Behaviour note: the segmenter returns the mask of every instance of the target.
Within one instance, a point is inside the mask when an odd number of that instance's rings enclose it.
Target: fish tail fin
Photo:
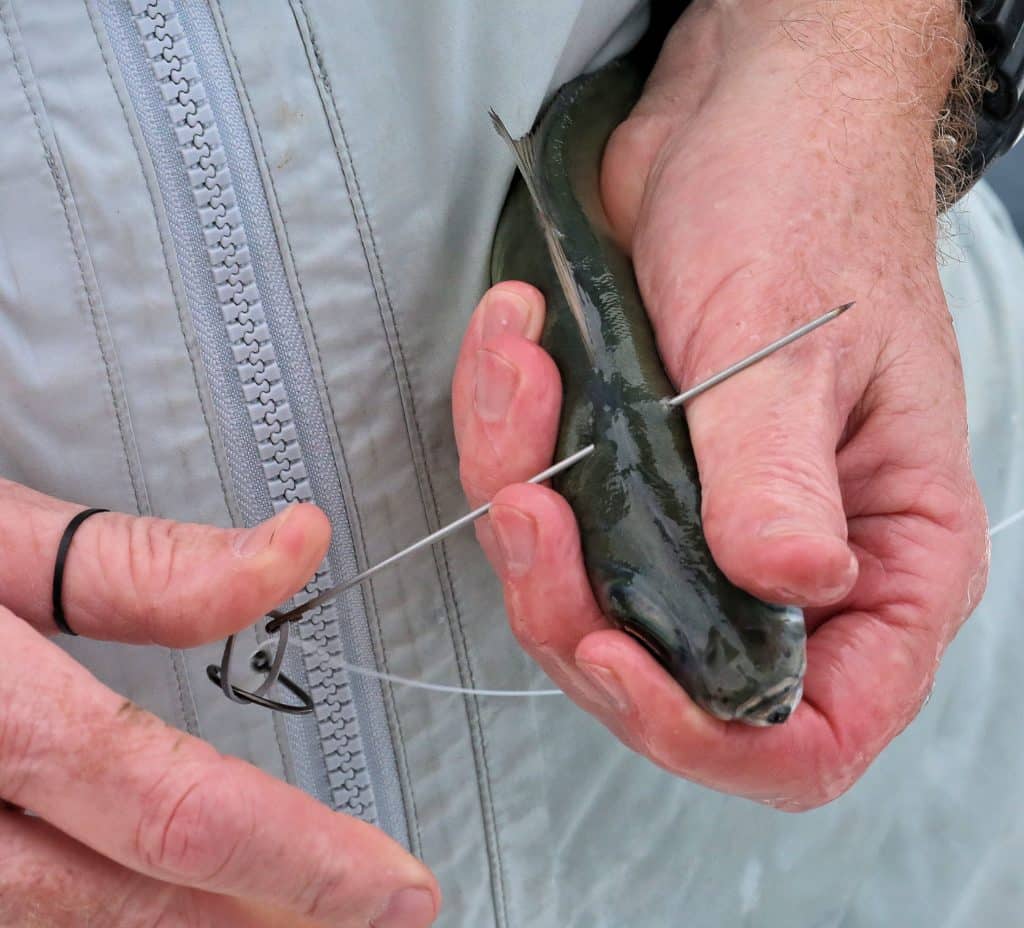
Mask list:
[[[533,134],[528,133],[518,138],[513,137],[496,112],[493,108],[489,110],[489,115],[497,133],[505,142],[511,150],[515,158],[517,166],[527,185],[538,210],[543,210],[536,184],[535,153]]]
[[[576,322],[586,349],[592,361],[594,357],[593,345],[579,293],[575,283],[570,263],[561,242],[561,235],[550,216],[545,197],[540,189],[536,165],[536,148],[534,134],[530,132],[518,138],[513,137],[493,108],[488,113],[497,132],[513,152],[518,169],[524,180],[538,216],[539,223],[544,234],[555,271],[571,312]]]

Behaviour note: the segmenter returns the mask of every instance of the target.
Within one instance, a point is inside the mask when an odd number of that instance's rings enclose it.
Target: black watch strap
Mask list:
[[[987,61],[986,85],[976,122],[977,138],[964,166],[974,181],[999,157],[1013,147],[1024,131],[1024,0],[967,0],[966,8],[970,24]]]

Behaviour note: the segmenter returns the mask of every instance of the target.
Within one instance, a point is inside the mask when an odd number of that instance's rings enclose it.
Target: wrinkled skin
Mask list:
[[[168,725],[106,687],[45,636],[54,634],[50,597],[54,552],[66,524],[81,508],[0,479],[0,654],[0,924],[24,926],[211,926],[237,928],[396,925],[425,928],[439,908],[439,889],[428,870],[388,836],[363,822],[336,813],[300,791]],[[93,516],[76,532],[64,575],[64,605],[69,624],[84,637],[183,648],[217,640],[248,625],[299,590],[323,558],[329,539],[329,523],[316,507],[300,503],[248,532],[109,513]],[[403,889],[418,890],[419,913],[407,906],[402,922],[381,920],[393,894]]]
[[[785,725],[760,731],[723,723],[700,711],[641,646],[607,624],[586,580],[575,522],[565,501],[548,489],[513,484],[545,467],[552,457],[561,397],[557,369],[537,344],[543,322],[543,300],[525,283],[502,283],[485,297],[469,325],[454,382],[453,403],[464,485],[474,502],[497,493],[492,516],[478,531],[502,581],[513,631],[555,681],[630,746],[679,776],[794,811],[821,805],[851,786],[888,742],[916,715],[928,693],[942,652],[981,596],[987,571],[987,520],[969,467],[962,372],[937,272],[931,130],[956,60],[957,21],[953,4],[869,2],[828,7],[846,19],[824,23],[792,1],[697,5],[676,26],[637,108],[613,138],[603,162],[604,201],[620,240],[629,248],[669,375],[678,387],[694,383],[829,306],[854,298],[858,306],[842,319],[692,402],[687,411],[702,484],[704,530],[716,561],[731,580],[763,599],[804,605],[810,633],[804,702]]]

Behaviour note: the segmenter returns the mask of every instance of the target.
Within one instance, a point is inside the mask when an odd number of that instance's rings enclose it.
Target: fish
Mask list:
[[[646,69],[637,57],[626,55],[559,88],[528,134],[514,139],[493,110],[490,118],[514,155],[518,169],[498,219],[491,254],[491,281],[517,279],[533,284],[545,295],[547,311],[541,342],[558,367],[564,390],[557,443],[559,459],[593,442],[596,451],[551,482],[570,505],[579,525],[584,563],[597,602],[613,624],[639,641],[698,705],[718,719],[765,727],[786,722],[801,700],[806,662],[806,630],[800,608],[764,602],[733,584],[716,565],[702,530],[700,477],[683,410],[669,408],[664,401],[675,392],[661,360],[630,259],[614,241],[599,193],[601,157],[610,134],[627,116],[642,92]]]

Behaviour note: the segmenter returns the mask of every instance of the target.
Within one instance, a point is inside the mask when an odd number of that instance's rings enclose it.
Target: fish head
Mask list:
[[[786,721],[801,700],[805,665],[805,633],[801,609],[764,603],[733,588],[730,594],[708,602],[695,591],[693,583],[665,583],[663,575],[633,570],[618,569],[602,571],[603,578],[592,582],[603,609],[623,631],[640,642],[700,706],[718,719],[768,727]]]

